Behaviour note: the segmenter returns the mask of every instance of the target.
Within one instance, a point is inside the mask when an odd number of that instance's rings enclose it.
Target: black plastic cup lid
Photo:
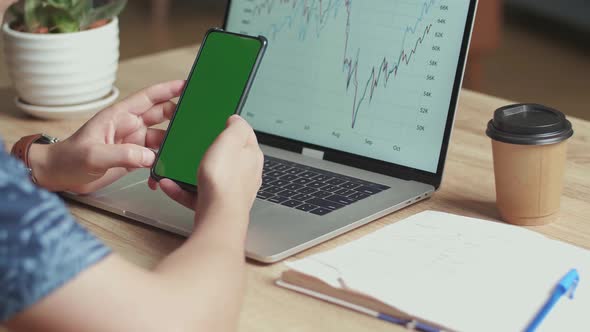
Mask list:
[[[486,133],[489,137],[495,140],[511,144],[530,145],[541,145],[558,143],[567,139],[573,135],[573,131],[572,126],[563,113],[552,108],[537,104],[515,104],[499,108],[494,113],[493,119],[489,121]]]

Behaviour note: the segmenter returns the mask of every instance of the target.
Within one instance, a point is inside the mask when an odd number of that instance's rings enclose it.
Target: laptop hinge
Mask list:
[[[316,150],[304,147],[303,146],[301,154],[305,156],[306,156],[322,160],[324,156],[324,151]]]

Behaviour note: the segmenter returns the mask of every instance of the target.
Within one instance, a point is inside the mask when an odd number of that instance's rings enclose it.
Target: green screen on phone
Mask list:
[[[200,53],[194,65],[183,94],[180,98],[174,118],[169,126],[167,135],[161,149],[154,168],[155,175],[191,185],[197,186],[196,172],[206,151],[220,133],[224,130],[226,121],[231,115],[237,112],[241,102],[247,92],[251,74],[256,69],[259,56],[265,45],[262,39],[217,31],[210,31],[206,37],[201,47]]]

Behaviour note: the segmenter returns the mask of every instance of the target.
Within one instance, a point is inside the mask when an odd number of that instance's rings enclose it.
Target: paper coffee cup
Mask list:
[[[567,147],[567,139],[573,135],[572,126],[563,113],[545,106],[534,104],[517,104],[503,107],[495,111],[493,119],[489,121],[486,133],[492,140],[497,206],[503,220],[511,224],[527,226],[547,224],[557,219],[562,191]]]

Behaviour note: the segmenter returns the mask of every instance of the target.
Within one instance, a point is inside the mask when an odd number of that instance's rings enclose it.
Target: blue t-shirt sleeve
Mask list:
[[[5,321],[37,302],[66,283],[84,270],[109,254],[110,250],[73,219],[66,207],[58,196],[39,188],[30,182],[28,175],[23,165],[3,151],[0,140],[0,322]]]

